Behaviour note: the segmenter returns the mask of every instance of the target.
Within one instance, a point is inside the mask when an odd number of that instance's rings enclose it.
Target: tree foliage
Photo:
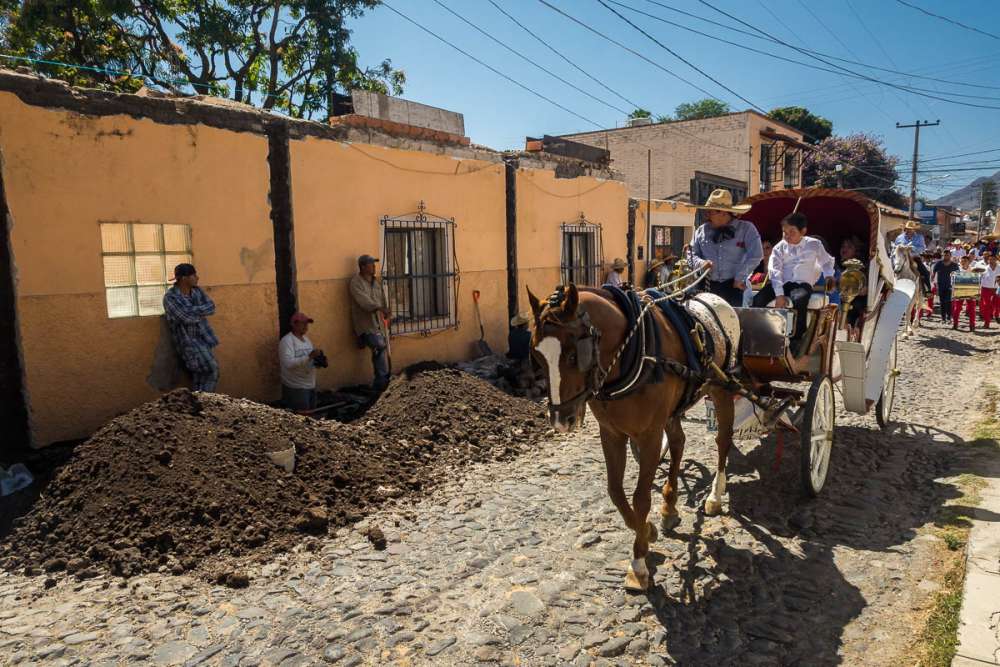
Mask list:
[[[898,176],[897,168],[898,158],[888,154],[882,140],[878,137],[863,132],[841,137],[832,136],[817,144],[814,150],[808,152],[803,161],[804,174],[803,183],[823,187],[838,187],[838,174],[836,167],[839,163],[843,168],[841,174],[844,188],[858,191],[867,196],[894,207],[903,208],[906,204],[904,197],[893,188]]]
[[[825,118],[814,114],[804,107],[793,106],[772,109],[768,114],[770,118],[786,124],[799,130],[804,134],[804,141],[811,144],[817,144],[831,136],[833,127],[832,122]]]
[[[134,90],[146,82],[177,92],[224,95],[234,100],[303,117],[332,112],[336,94],[354,87],[399,95],[406,77],[387,60],[373,67],[362,67],[345,23],[378,6],[378,0],[43,0],[0,0],[0,26],[9,25],[0,42],[6,52],[43,60],[66,62],[94,69],[78,69],[35,63],[40,72],[79,84],[119,90]],[[131,77],[94,70],[108,70],[136,75]]]
[[[644,118],[648,118],[652,117],[652,113],[648,110],[643,108],[635,108],[628,116],[629,119]]]
[[[711,98],[706,98],[701,100],[688,103],[682,103],[676,107],[675,112],[674,119],[683,121],[710,118],[732,113],[730,107],[727,103]]]

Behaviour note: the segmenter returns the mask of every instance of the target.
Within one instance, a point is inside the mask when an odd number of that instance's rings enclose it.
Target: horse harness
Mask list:
[[[601,333],[592,323],[588,313],[579,308],[576,317],[566,322],[548,320],[549,325],[570,329],[579,326],[583,333],[574,342],[577,370],[587,378],[584,389],[571,398],[556,404],[550,401],[549,410],[550,416],[561,410],[574,411],[583,403],[593,398],[602,401],[620,400],[629,397],[647,384],[656,384],[663,381],[667,373],[680,377],[686,383],[684,396],[674,413],[675,417],[691,407],[697,399],[701,390],[709,381],[708,369],[714,356],[713,344],[699,323],[688,315],[693,325],[689,331],[677,321],[677,312],[671,316],[661,304],[668,301],[678,310],[683,310],[676,301],[658,293],[640,293],[605,285],[604,289],[612,294],[613,301],[626,317],[630,327],[629,332],[616,350],[607,369],[601,368],[599,356]],[[688,365],[662,356],[660,335],[654,318],[647,314],[655,305],[660,305],[668,321],[677,330],[688,357]],[[610,371],[623,360],[626,360],[618,379],[611,385],[606,384]],[[548,299],[549,306],[557,306],[563,299],[563,288],[559,287]]]

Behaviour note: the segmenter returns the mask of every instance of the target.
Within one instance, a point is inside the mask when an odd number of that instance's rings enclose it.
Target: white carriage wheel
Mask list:
[[[835,401],[832,381],[827,375],[814,380],[809,390],[806,403],[803,409],[803,418],[801,422],[801,481],[804,493],[811,497],[817,496],[823,488],[827,476],[835,425]]]
[[[894,403],[896,383],[896,378],[899,373],[897,366],[897,342],[894,338],[889,357],[889,366],[883,381],[882,391],[876,406],[875,417],[880,428],[884,429],[891,423],[891,414]]]

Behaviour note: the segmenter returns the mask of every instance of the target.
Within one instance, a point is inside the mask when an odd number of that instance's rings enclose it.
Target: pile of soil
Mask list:
[[[532,443],[546,428],[539,406],[507,395],[466,374],[444,370],[397,378],[362,423],[344,424],[312,420],[251,402],[219,395],[177,390],[111,421],[75,451],[74,458],[59,471],[30,513],[16,521],[12,532],[0,545],[0,565],[9,570],[23,569],[28,574],[66,570],[83,579],[103,571],[126,577],[152,571],[179,573],[197,571],[230,586],[246,585],[246,577],[238,572],[246,560],[264,560],[312,535],[355,522],[388,500],[423,493],[467,463],[511,457]],[[269,459],[268,452],[296,446],[296,470],[290,474]]]

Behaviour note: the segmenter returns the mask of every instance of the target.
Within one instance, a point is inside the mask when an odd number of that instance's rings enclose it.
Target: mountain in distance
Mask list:
[[[965,210],[978,209],[980,205],[980,184],[990,179],[997,184],[997,190],[1000,191],[1000,170],[989,177],[981,177],[977,178],[967,185],[944,196],[938,198],[931,203],[938,205],[950,206]]]

